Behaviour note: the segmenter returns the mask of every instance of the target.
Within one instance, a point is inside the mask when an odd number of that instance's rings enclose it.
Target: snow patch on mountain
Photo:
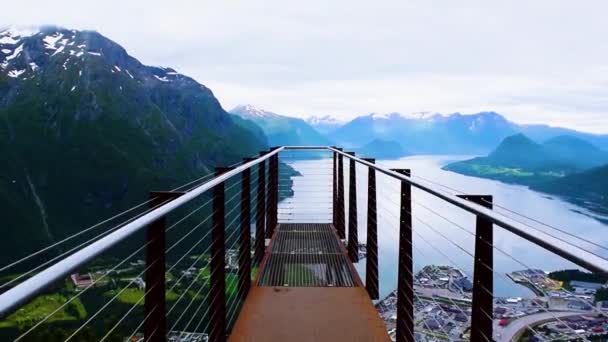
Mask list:
[[[68,71],[72,67],[77,67],[78,77],[82,76],[83,70],[91,65],[97,65],[98,58],[107,63],[111,73],[125,73],[124,77],[133,78],[152,79],[159,82],[192,82],[192,80],[167,67],[151,67],[145,66],[129,56],[124,49],[115,43],[93,31],[80,31],[51,26],[46,26],[38,29],[30,29],[26,30],[11,28],[0,30],[0,73],[8,77],[24,80],[47,68],[58,64],[62,71]]]
[[[58,48],[54,45],[56,45],[63,36],[64,35],[60,33],[56,33],[52,35],[45,36],[42,40],[45,44],[45,48],[48,49],[55,50]]]
[[[154,75],[154,77],[163,82],[170,82],[170,80],[165,76],[160,77],[156,75]]]
[[[5,44],[14,45],[18,43],[19,41],[9,36],[5,36],[0,38],[0,44]]]
[[[248,104],[244,105],[240,105],[231,110],[230,112],[246,118],[260,118],[277,117],[280,115],[270,112],[266,111],[262,109],[256,108],[255,106]]]
[[[369,116],[373,119],[402,119],[425,120],[429,120],[434,119],[438,117],[442,117],[442,115],[437,113],[427,112],[421,112],[405,113],[393,112],[391,113],[371,113]]]
[[[12,26],[7,28],[0,31],[0,36],[9,36],[13,37],[24,38],[29,37],[35,35],[40,32],[39,28],[35,27],[22,27]]]
[[[31,28],[27,28],[9,27],[10,28],[0,29],[0,44],[16,45],[23,39],[34,35],[40,32],[38,29]]]
[[[9,61],[17,57],[23,50],[23,44],[20,45],[20,46],[15,49],[13,53],[5,58],[5,61]]]
[[[330,115],[318,116],[314,116],[314,115],[307,118],[306,121],[312,125],[339,125],[345,123],[346,121],[345,119],[339,118]]]
[[[17,78],[24,73],[25,73],[26,70],[24,69],[22,70],[12,70],[8,72],[8,76],[13,78]]]

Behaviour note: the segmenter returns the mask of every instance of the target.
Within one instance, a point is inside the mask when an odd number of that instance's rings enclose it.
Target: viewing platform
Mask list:
[[[570,300],[549,306],[533,298],[521,318],[522,306],[495,295],[495,275],[508,279],[494,261],[495,251],[517,262],[519,257],[507,253],[494,243],[496,231],[501,240],[508,234],[600,276],[608,273],[608,258],[580,247],[560,244],[559,236],[544,234],[494,208],[494,197],[489,194],[451,194],[405,168],[388,169],[371,158],[358,158],[355,153],[328,146],[278,146],[224,168],[170,191],[151,191],[140,205],[83,230],[82,234],[99,229],[87,242],[79,233],[4,266],[4,270],[45,257],[50,259],[28,272],[6,280],[0,299],[0,318],[5,325],[30,321],[31,327],[11,330],[1,341],[89,341],[93,335],[100,341],[193,342],[288,341],[428,341],[445,340],[498,341],[516,336],[546,340],[544,331],[557,331],[564,340],[583,340],[608,330],[604,312],[592,305],[593,301],[564,290],[557,297]],[[545,281],[545,272],[525,267],[521,279],[546,285],[538,291],[556,294],[554,281]],[[416,268],[413,259],[429,264],[433,252],[453,265]],[[56,304],[34,320],[22,313],[41,307],[40,303]],[[49,253],[65,241],[75,246],[59,255]],[[50,322],[56,322],[60,339],[48,338]],[[443,220],[439,224],[428,216]],[[428,240],[423,234],[434,234]]]
[[[228,341],[390,341],[386,328],[373,305],[365,288],[362,284],[339,239],[332,224],[279,224],[273,237],[263,261],[256,284],[252,287]]]

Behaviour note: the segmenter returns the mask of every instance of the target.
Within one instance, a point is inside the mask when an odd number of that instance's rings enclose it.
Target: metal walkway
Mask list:
[[[355,287],[355,282],[352,269],[331,224],[279,224],[268,255],[258,285],[263,286],[318,287]]]
[[[279,224],[268,248],[257,283],[250,291],[238,319],[228,341],[390,341],[385,327],[347,256],[344,248],[331,224]]]

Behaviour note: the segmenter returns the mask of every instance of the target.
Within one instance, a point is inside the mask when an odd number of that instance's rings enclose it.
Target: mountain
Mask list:
[[[534,141],[522,134],[518,134],[505,138],[497,148],[486,157],[480,157],[447,165],[445,169],[469,175],[497,179],[503,181],[529,185],[538,184],[608,163],[608,153],[581,139],[570,136],[561,136],[553,138],[541,144]]]
[[[339,145],[348,146],[359,146],[375,139],[394,140],[410,152],[418,154],[433,154],[437,153],[452,154],[471,154],[486,153],[504,138],[516,132],[511,123],[498,114],[491,112],[486,112],[473,115],[463,115],[458,113],[447,116],[427,113],[408,115],[398,113],[382,114],[372,114],[356,118],[350,122],[333,132],[333,137]]]
[[[322,134],[326,135],[331,133],[345,124],[346,123],[342,120],[329,115],[323,116],[312,116],[307,118],[306,122],[315,129]]]
[[[231,164],[266,147],[266,142],[259,131],[249,129],[226,113],[208,88],[170,68],[146,66],[128,54],[123,47],[96,32],[71,30],[53,27],[31,30],[6,29],[0,32],[0,192],[0,215],[3,219],[0,260],[11,260],[71,234],[147,199],[150,190],[168,190],[211,172],[215,166]]]
[[[355,150],[356,154],[361,156],[379,159],[398,159],[406,155],[406,153],[403,149],[400,144],[394,141],[390,141],[378,139],[374,139],[374,140],[362,147]]]
[[[574,174],[558,179],[552,181],[534,185],[531,188],[535,190],[558,195],[568,200],[608,216],[608,165],[595,168],[579,173]]]
[[[228,113],[233,122],[242,128],[246,129],[250,132],[255,136],[257,140],[263,142],[266,147],[268,144],[268,140],[264,132],[261,127],[260,127],[251,120],[244,119],[237,115]]]
[[[261,127],[264,133],[268,139],[268,143],[273,146],[288,145],[331,145],[330,141],[322,135],[302,119],[285,116],[262,110],[250,105],[242,105],[236,107],[229,112],[233,114],[237,115],[243,119],[250,121]]]
[[[608,135],[602,135],[587,133],[565,128],[548,126],[549,125],[516,125],[517,131],[537,141],[545,141],[558,136],[570,136],[584,140],[604,150],[608,150]]]
[[[543,125],[520,125],[509,121],[499,114],[494,112],[483,112],[467,115],[457,113],[446,115],[425,112],[410,114],[393,113],[385,114],[371,114],[359,117],[344,125],[332,132],[332,138],[339,146],[356,147],[368,143],[375,139],[393,140],[399,143],[411,153],[420,154],[487,154],[505,138],[518,133],[523,133],[535,140],[542,141],[559,136],[568,135],[588,141],[601,148],[608,149],[608,135],[597,135]]]

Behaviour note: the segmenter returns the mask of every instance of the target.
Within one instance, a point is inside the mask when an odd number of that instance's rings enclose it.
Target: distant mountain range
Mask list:
[[[232,164],[245,156],[255,154],[267,147],[267,142],[260,129],[227,114],[208,88],[170,68],[144,66],[120,46],[97,32],[46,27],[27,31],[10,29],[0,32],[0,193],[0,215],[3,219],[0,247],[0,260],[13,260],[18,256],[46,245],[147,199],[150,190],[169,190],[211,172],[215,166]],[[27,239],[27,244],[18,243]]]
[[[407,154],[399,143],[392,141],[383,140],[379,139],[375,139],[361,148],[356,148],[354,149],[358,156],[360,156],[378,159],[399,159]]]
[[[262,129],[268,140],[269,144],[273,146],[290,145],[320,145],[324,146],[331,145],[331,140],[326,137],[316,130],[308,123],[302,119],[281,115],[263,110],[250,105],[242,105],[236,107],[229,112],[256,124]]]
[[[332,139],[339,145],[349,147],[357,147],[365,145],[375,139],[392,140],[398,142],[408,152],[418,154],[484,154],[490,151],[505,138],[516,133],[523,133],[534,139],[542,141],[561,135],[569,135],[583,139],[603,148],[608,148],[608,135],[597,135],[579,132],[572,130],[541,125],[520,125],[509,121],[499,114],[494,112],[482,112],[477,114],[465,115],[458,113],[446,115],[424,113],[415,115],[404,115],[399,113],[381,114],[372,114],[356,118],[331,133]]]
[[[312,116],[305,119],[307,123],[319,132],[325,135],[330,134],[337,129],[344,125],[347,122],[329,115],[323,116]]]
[[[330,143],[353,150],[360,149],[375,141],[391,141],[400,145],[405,154],[437,154],[487,154],[504,139],[512,135],[521,133],[537,141],[544,141],[560,136],[570,136],[584,140],[600,148],[608,149],[608,135],[598,135],[562,128],[543,125],[523,125],[512,122],[496,112],[483,112],[472,114],[455,113],[446,115],[426,112],[409,114],[394,113],[380,114],[375,113],[358,117],[348,122],[329,116],[313,116],[303,120],[258,109],[250,105],[236,107],[231,112],[260,125],[272,144],[302,142],[306,144],[323,145]]]
[[[505,182],[528,185],[534,189],[560,195],[596,211],[606,203],[608,191],[608,152],[600,149],[588,142],[574,136],[559,136],[548,140],[543,143],[537,143],[521,133],[505,138],[498,147],[486,157],[479,157],[446,165],[444,169],[468,175],[499,180]]]

